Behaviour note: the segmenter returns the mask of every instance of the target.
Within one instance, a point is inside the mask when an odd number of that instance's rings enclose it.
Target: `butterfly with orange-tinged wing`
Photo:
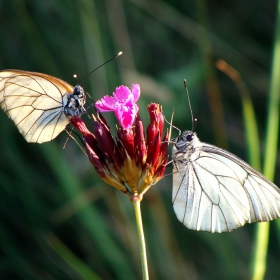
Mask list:
[[[34,72],[15,70],[4,70],[0,72],[0,106],[14,122],[21,133],[28,142],[42,143],[53,140],[56,137],[64,130],[70,119],[74,116],[81,116],[85,111],[84,106],[86,98],[83,88],[79,85],[74,87],[61,79],[45,74]]]

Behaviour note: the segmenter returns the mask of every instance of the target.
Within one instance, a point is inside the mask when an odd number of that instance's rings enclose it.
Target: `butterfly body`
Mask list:
[[[83,88],[79,85],[78,85],[74,87],[73,92],[67,95],[64,95],[67,97],[67,101],[65,105],[64,106],[64,111],[65,115],[67,115],[71,117],[73,116],[77,116],[79,117],[85,112],[84,105],[86,100],[86,96]]]
[[[58,78],[48,75],[40,73],[17,70],[4,70],[0,72],[0,106],[15,123],[21,133],[28,142],[32,142],[41,143],[50,141],[63,131],[69,122],[69,118],[76,116],[80,116],[84,112],[85,96],[84,89],[80,86],[72,86],[66,82]]]
[[[173,192],[172,197],[174,210],[179,220],[186,226],[191,229],[213,232],[227,232],[242,226],[246,223],[257,222],[263,222],[278,218],[280,215],[280,192],[277,186],[272,183],[268,179],[245,162],[233,154],[216,146],[201,142],[193,131],[185,131],[176,139],[172,154],[173,160]]]

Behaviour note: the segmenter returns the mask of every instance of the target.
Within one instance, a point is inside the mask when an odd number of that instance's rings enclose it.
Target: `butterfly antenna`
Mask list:
[[[196,117],[194,120],[194,124],[193,133],[196,129],[196,127],[198,120]]]
[[[76,84],[79,84],[78,80],[78,76],[79,75],[75,74],[73,76],[75,80],[76,78]]]
[[[104,65],[116,58],[120,56],[121,54],[122,56],[122,52],[119,52],[119,53],[105,62],[93,70],[84,77],[80,83],[80,86],[84,80],[90,75]]]
[[[192,130],[194,133],[195,127],[195,125],[197,121],[197,119],[194,120],[193,113],[190,100],[189,94],[188,90],[187,83],[186,79],[184,79],[184,85],[186,92],[188,100],[190,110],[192,121]]]
[[[68,124],[65,129],[66,133],[67,131],[68,136],[63,146],[63,149],[65,149],[70,137],[71,137],[72,131],[73,133],[74,126],[71,127],[71,129],[69,128],[70,124]],[[71,131],[66,130],[68,129]]]
[[[171,122],[167,121],[167,120],[164,116],[165,121],[170,125],[170,130],[169,137],[171,134],[171,128],[172,128],[176,129],[179,133],[180,136],[181,134],[181,130],[172,124],[173,117],[174,111],[172,113]],[[168,138],[168,142],[170,139],[171,138]]]
[[[75,138],[72,134],[74,134],[78,137],[82,144],[83,142],[80,136],[81,135],[79,135],[74,131],[72,130],[74,129],[73,125],[70,131],[67,130],[68,127],[66,126],[65,130],[68,135],[66,142],[63,147],[63,149],[64,149],[70,137],[71,138],[76,142],[76,143],[85,155],[87,155],[85,151],[81,145]]]

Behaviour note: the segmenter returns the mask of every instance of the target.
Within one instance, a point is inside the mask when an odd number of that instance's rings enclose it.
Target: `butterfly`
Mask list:
[[[78,85],[74,87],[60,79],[46,74],[17,70],[4,70],[0,72],[0,106],[14,122],[21,133],[28,142],[32,142],[41,143],[53,140],[56,137],[64,130],[70,119],[74,116],[81,116],[85,111],[84,106],[86,99],[85,93],[82,87]]]
[[[216,146],[201,142],[194,131],[194,120],[193,122],[193,129],[185,131],[178,136],[175,140],[172,152],[173,168],[173,189],[172,193],[173,207],[177,217],[184,225],[190,229],[199,231],[218,232],[228,232],[242,226],[246,223],[259,222],[266,222],[280,217],[280,189],[263,175],[237,156],[227,151]]]

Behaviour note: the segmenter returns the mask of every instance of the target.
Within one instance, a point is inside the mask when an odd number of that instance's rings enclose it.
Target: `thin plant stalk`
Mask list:
[[[216,64],[217,68],[222,71],[231,78],[234,83],[235,83],[238,90],[240,94],[242,105],[243,111],[243,115],[247,147],[249,154],[249,163],[257,170],[261,171],[260,156],[260,147],[256,116],[254,110],[252,101],[248,90],[246,85],[238,71],[231,66],[223,60],[218,60]]]
[[[219,69],[225,73],[235,82],[238,89],[240,93],[243,109],[243,115],[245,128],[246,132],[247,146],[249,151],[250,159],[249,161],[252,166],[258,170],[260,170],[260,158],[258,136],[256,117],[254,111],[251,99],[248,91],[246,86],[239,73],[233,68],[224,61],[220,60],[216,64]],[[269,234],[269,223],[256,223],[256,228],[254,240],[254,249],[252,255],[251,262],[252,280],[259,280],[263,279],[266,269],[266,260],[268,244]]]
[[[265,153],[264,164],[264,173],[269,179],[273,179],[275,171],[275,166],[277,154],[278,131],[279,129],[279,104],[280,82],[280,28],[280,0],[278,2],[276,29],[275,32],[275,38],[272,62],[271,79],[269,95],[268,116],[267,125]]]
[[[267,252],[269,240],[269,224],[268,222],[266,223],[258,223],[256,226],[256,230],[254,240],[254,250],[252,258],[251,266],[252,280],[260,280],[264,279],[264,277],[266,270],[266,264]]]
[[[272,61],[272,69],[271,74],[272,76],[270,86],[269,97],[268,114],[267,125],[265,153],[264,164],[264,174],[268,179],[273,180],[275,171],[276,160],[277,152],[278,132],[279,128],[279,102],[280,82],[279,78],[280,74],[280,7],[280,1],[278,1],[277,18],[275,34],[275,38],[273,54]],[[258,230],[256,238],[256,253],[254,265],[252,273],[252,280],[263,280],[266,270],[266,265],[267,251],[269,235],[269,223],[263,223],[258,225]]]
[[[148,268],[146,250],[145,239],[144,235],[142,219],[141,212],[140,204],[140,200],[137,200],[133,202],[134,206],[136,222],[138,235],[139,239],[140,249],[141,262],[142,268],[143,280],[147,280],[149,279]]]

